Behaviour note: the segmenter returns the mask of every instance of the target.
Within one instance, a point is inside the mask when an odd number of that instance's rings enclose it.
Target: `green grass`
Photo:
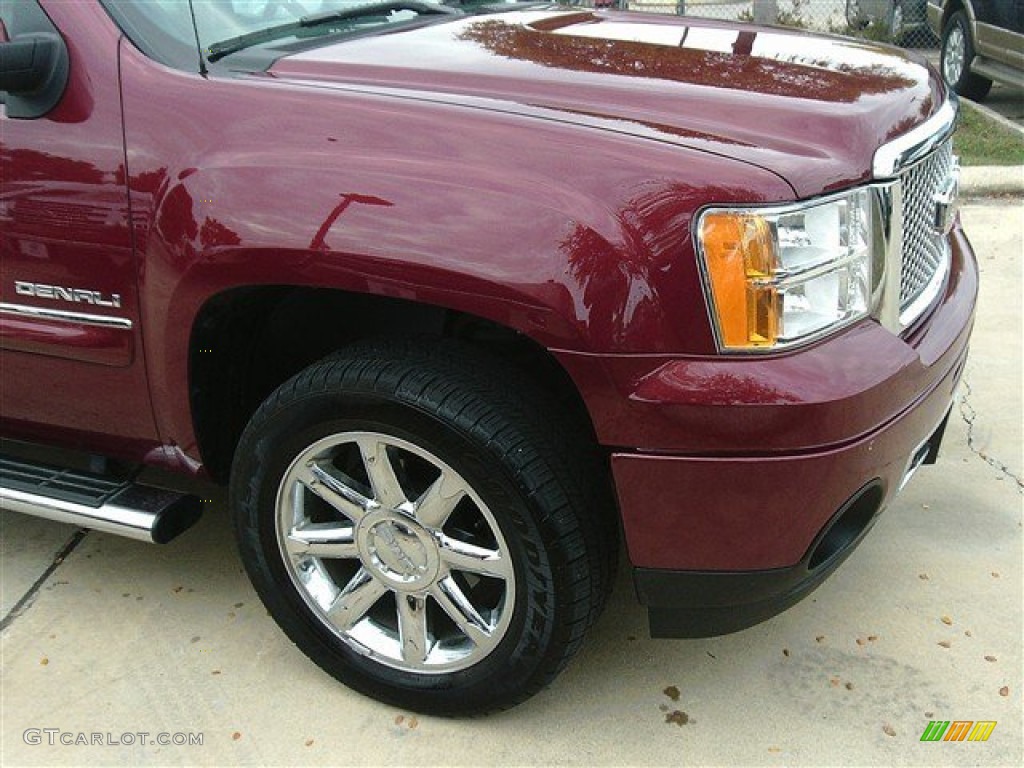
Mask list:
[[[959,156],[962,165],[1024,165],[1024,136],[997,122],[981,112],[965,101],[961,101],[961,109],[960,124],[954,137],[954,150]]]

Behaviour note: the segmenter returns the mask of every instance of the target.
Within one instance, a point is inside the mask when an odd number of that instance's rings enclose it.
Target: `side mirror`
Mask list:
[[[62,38],[54,33],[36,33],[17,36],[8,42],[0,42],[0,91],[6,92],[7,116],[15,118],[35,118],[46,114],[59,102],[67,84],[69,72],[69,59],[66,46]]]

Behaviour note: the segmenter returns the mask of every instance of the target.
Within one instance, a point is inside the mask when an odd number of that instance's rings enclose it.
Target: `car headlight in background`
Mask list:
[[[881,222],[872,188],[864,188],[820,201],[768,208],[707,208],[700,216],[697,223],[698,250],[702,258],[709,303],[722,350],[774,351],[812,340],[865,317],[873,310],[873,297],[884,267]]]

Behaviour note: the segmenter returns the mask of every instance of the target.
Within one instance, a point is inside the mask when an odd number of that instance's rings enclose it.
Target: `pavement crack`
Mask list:
[[[961,381],[964,391],[960,398],[959,409],[961,416],[967,427],[967,443],[969,450],[1000,473],[1011,480],[1016,484],[1018,493],[1024,493],[1024,481],[1011,471],[1007,465],[986,453],[977,447],[974,434],[977,412],[968,400],[972,393],[972,389],[965,375]]]
[[[85,537],[89,530],[83,528],[76,531],[56,554],[47,568],[18,601],[0,622],[0,632],[5,630],[30,607],[42,586]]]

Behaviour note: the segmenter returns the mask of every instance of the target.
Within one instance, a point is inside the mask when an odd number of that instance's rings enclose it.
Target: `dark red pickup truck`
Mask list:
[[[331,1],[13,0],[2,7],[0,161],[3,508],[162,543],[196,519],[199,500],[137,477],[148,466],[227,483],[241,557],[270,614],[313,661],[355,689],[407,707],[445,713],[486,711],[521,701],[555,677],[577,650],[611,590],[621,542],[654,636],[697,636],[738,630],[775,614],[813,590],[848,554],[919,465],[934,460],[967,350],[977,288],[976,262],[956,217],[957,165],[950,149],[957,105],[936,74],[906,52],[859,42],[735,24],[522,4],[457,6],[408,0],[359,4]]]

